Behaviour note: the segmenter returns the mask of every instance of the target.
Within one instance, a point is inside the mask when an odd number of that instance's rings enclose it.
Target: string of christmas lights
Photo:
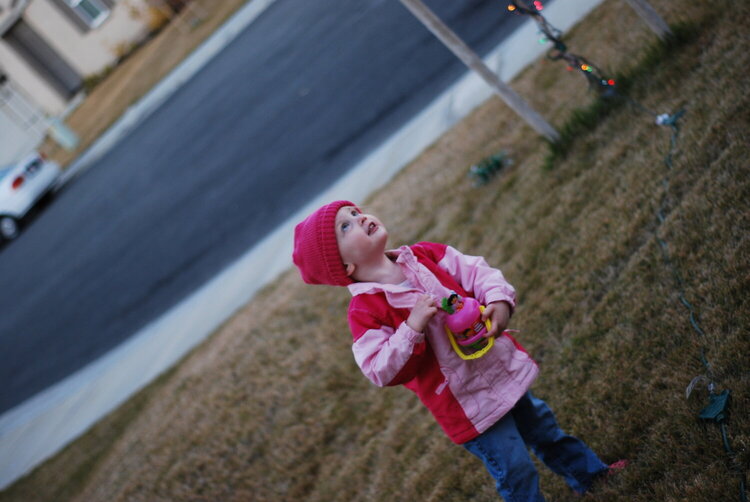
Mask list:
[[[614,79],[606,77],[602,71],[595,65],[582,56],[568,52],[566,44],[561,40],[562,32],[548,23],[545,17],[540,13],[544,8],[541,0],[533,0],[533,8],[528,5],[525,0],[511,0],[507,8],[509,12],[520,15],[528,15],[532,17],[539,27],[542,36],[538,42],[543,43],[551,42],[552,46],[547,53],[547,58],[554,61],[563,60],[568,62],[567,71],[578,70],[587,80],[591,89],[597,90],[602,98],[621,98],[639,110],[648,114],[655,118],[655,124],[662,126],[674,126],[679,118],[684,114],[684,110],[671,114],[666,113],[658,114],[626,95],[619,93]]]
[[[536,21],[543,36],[539,43],[552,42],[553,45],[547,53],[547,57],[552,60],[564,60],[569,63],[568,70],[578,69],[587,79],[591,87],[598,90],[603,97],[621,97],[635,107],[653,116],[657,125],[671,128],[673,132],[670,141],[670,147],[664,161],[669,169],[673,168],[672,157],[679,128],[678,121],[685,113],[684,109],[672,114],[665,113],[657,114],[633,99],[617,92],[615,81],[604,77],[601,71],[583,57],[569,53],[566,46],[561,39],[561,31],[551,26],[540,13],[544,9],[541,0],[533,0],[533,8],[526,5],[525,0],[510,0],[507,10],[516,14],[529,15]],[[732,450],[727,433],[727,422],[730,391],[726,389],[718,395],[715,391],[715,384],[711,367],[705,356],[703,348],[701,348],[700,358],[707,370],[706,374],[693,379],[685,392],[688,397],[698,381],[708,381],[709,405],[701,410],[698,418],[710,422],[715,422],[720,426],[725,450],[732,463],[731,469],[737,472],[739,478],[740,498],[741,502],[747,502],[745,474],[736,458],[737,454]],[[670,259],[666,241],[657,236],[665,261],[671,268],[680,289],[679,295],[681,303],[688,309],[691,324],[699,335],[705,336],[705,332],[700,327],[693,307],[685,298],[683,281],[681,275]],[[477,166],[472,166],[472,175],[477,176],[480,183],[486,182],[488,178],[497,168],[492,162],[486,162]],[[666,220],[663,215],[664,201],[657,214],[660,224]],[[664,183],[668,190],[669,178],[665,178]]]
[[[524,0],[512,0],[507,7],[509,12],[520,15],[529,15],[537,24],[542,34],[539,42],[543,44],[550,42],[554,45],[547,51],[547,58],[554,61],[563,60],[568,63],[567,71],[577,70],[586,78],[591,89],[598,91],[604,97],[611,97],[616,95],[616,83],[614,79],[606,77],[602,71],[595,65],[582,56],[568,52],[567,47],[561,38],[562,32],[548,23],[546,19],[541,13],[544,7],[541,0],[533,0],[533,8],[528,6]]]

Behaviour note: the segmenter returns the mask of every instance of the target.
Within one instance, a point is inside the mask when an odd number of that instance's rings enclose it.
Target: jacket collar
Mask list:
[[[415,288],[401,284],[386,284],[375,282],[357,282],[347,285],[347,287],[353,296],[383,292],[388,293],[402,293],[416,290]],[[406,246],[402,246],[398,248],[386,251],[386,255],[395,258],[395,262],[403,268],[415,270],[417,263],[416,257],[410,247]],[[413,274],[405,273],[408,279]]]

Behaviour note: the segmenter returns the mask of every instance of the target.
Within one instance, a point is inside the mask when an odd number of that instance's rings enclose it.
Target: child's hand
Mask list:
[[[438,309],[433,298],[429,295],[422,295],[417,301],[406,321],[407,325],[417,332],[422,332],[428,323],[432,318],[437,313]]]
[[[504,301],[497,301],[486,306],[482,316],[482,321],[489,319],[491,323],[491,327],[485,335],[486,339],[490,337],[503,332],[507,327],[510,317],[510,305]]]

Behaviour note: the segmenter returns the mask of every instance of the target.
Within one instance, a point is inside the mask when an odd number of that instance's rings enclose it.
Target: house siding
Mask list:
[[[32,0],[24,13],[24,19],[31,26],[83,77],[100,72],[109,65],[115,63],[121,54],[122,48],[143,38],[147,33],[145,19],[138,19],[132,15],[132,11],[145,12],[147,7],[145,0],[133,0],[115,3],[107,20],[97,28],[84,33],[72,23],[68,17],[61,12],[62,7],[49,0]]]

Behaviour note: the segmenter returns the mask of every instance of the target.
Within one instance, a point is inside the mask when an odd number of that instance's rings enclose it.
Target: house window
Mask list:
[[[101,25],[106,20],[110,13],[110,9],[105,4],[99,0],[63,0],[89,28],[95,28]]]

